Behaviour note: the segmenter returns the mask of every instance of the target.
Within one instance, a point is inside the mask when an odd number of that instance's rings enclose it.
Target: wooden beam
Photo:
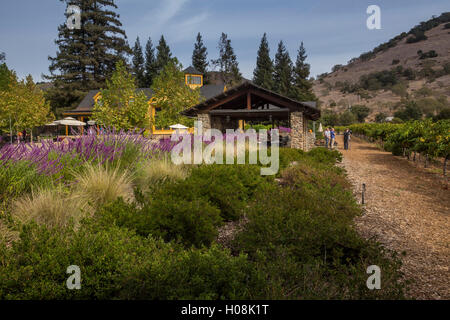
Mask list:
[[[210,105],[206,108],[200,111],[208,111],[228,102],[237,98],[247,93],[238,91],[234,93],[225,98],[221,99],[217,102],[214,103]]]

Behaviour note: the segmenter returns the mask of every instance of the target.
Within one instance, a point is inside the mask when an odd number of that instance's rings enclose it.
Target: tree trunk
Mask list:
[[[414,150],[413,160],[415,163],[416,159],[416,153]]]
[[[429,167],[428,166],[428,154],[426,154],[425,161],[424,169],[425,168]]]

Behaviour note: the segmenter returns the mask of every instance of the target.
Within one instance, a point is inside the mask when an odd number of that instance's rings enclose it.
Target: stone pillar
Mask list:
[[[199,113],[197,116],[197,120],[202,122],[203,130],[211,129],[211,119],[209,114],[205,113]]]
[[[295,148],[305,150],[306,136],[305,120],[302,112],[291,112],[290,115],[291,137],[291,148]]]

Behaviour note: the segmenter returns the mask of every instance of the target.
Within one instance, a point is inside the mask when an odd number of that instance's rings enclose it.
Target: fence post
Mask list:
[[[364,206],[365,202],[365,196],[366,186],[364,182],[362,185],[362,200],[361,202]]]

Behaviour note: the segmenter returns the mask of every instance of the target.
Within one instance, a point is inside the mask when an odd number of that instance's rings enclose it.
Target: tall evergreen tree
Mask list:
[[[258,51],[257,56],[256,67],[253,73],[253,82],[257,85],[261,86],[267,89],[272,90],[274,85],[273,78],[273,63],[270,57],[270,52],[269,45],[267,39],[266,33],[264,33]]]
[[[53,82],[54,88],[48,92],[47,97],[51,99],[52,109],[60,107],[70,107],[77,103],[82,96],[89,90],[99,88],[105,84],[105,79],[111,75],[117,61],[124,60],[126,55],[132,53],[126,40],[125,31],[121,29],[122,24],[119,20],[119,15],[114,12],[117,7],[113,0],[60,0],[68,5],[75,5],[80,8],[81,24],[80,28],[69,29],[65,22],[58,27],[58,37],[54,42],[59,46],[55,57],[49,57],[50,64],[49,68],[50,74],[44,77]],[[66,13],[66,18],[70,17],[73,13]]]
[[[278,49],[275,56],[274,75],[274,90],[280,94],[286,96],[292,96],[292,69],[293,69],[291,60],[288,52],[282,40],[278,45]]]
[[[153,80],[157,74],[157,68],[155,54],[155,50],[153,46],[151,38],[149,36],[149,38],[146,45],[145,54],[145,86],[143,87],[151,87],[153,82]]]
[[[312,101],[317,99],[312,90],[312,83],[308,79],[310,72],[310,65],[305,62],[307,57],[306,52],[302,41],[298,51],[298,52],[295,66],[293,70],[293,93],[292,97],[299,101]]]
[[[206,76],[206,70],[208,65],[207,58],[207,48],[205,47],[200,33],[198,33],[192,56],[192,64],[194,68],[195,68],[205,76]]]
[[[156,61],[157,71],[158,73],[162,71],[162,70],[168,62],[172,59],[172,55],[170,49],[165,40],[163,35],[162,35],[159,41],[159,43],[157,47],[156,46],[157,52]]]
[[[133,54],[132,65],[133,76],[135,77],[137,86],[140,87],[145,87],[146,84],[144,70],[145,72],[144,67],[145,62],[142,49],[140,42],[139,37],[137,37],[133,50]]]
[[[237,59],[236,55],[234,54],[234,50],[231,45],[231,41],[224,32],[222,34],[218,44],[219,54],[219,58],[211,61],[215,66],[219,66],[221,77],[224,83],[232,86],[238,84],[242,81],[242,75],[239,70]]]

